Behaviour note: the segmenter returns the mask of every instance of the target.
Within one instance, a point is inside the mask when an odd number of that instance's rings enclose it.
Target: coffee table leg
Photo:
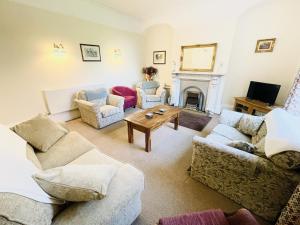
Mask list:
[[[145,146],[146,152],[150,152],[151,150],[151,131],[149,130],[148,129],[145,133]]]
[[[175,118],[174,121],[175,119],[174,124],[174,129],[177,130],[178,130],[179,122],[179,113],[178,113]]]
[[[128,129],[128,141],[129,143],[133,143],[134,141],[133,132],[133,128],[131,123],[127,123]]]

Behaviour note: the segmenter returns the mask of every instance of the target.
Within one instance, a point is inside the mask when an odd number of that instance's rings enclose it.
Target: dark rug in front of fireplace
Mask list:
[[[185,127],[195,130],[200,131],[202,131],[209,122],[211,119],[211,117],[207,116],[197,112],[195,112],[181,111],[179,117],[179,125]],[[174,123],[174,119],[170,122]]]

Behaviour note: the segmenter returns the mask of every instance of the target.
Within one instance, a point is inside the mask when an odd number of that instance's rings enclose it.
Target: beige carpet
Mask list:
[[[231,212],[241,207],[240,206],[206,186],[190,178],[186,171],[190,164],[192,152],[192,137],[195,135],[204,135],[215,125],[216,121],[214,118],[201,133],[184,127],[179,127],[178,131],[173,130],[173,124],[169,123],[152,133],[152,152],[148,153],[144,151],[144,135],[138,131],[134,131],[134,144],[127,143],[127,130],[126,123],[122,121],[100,130],[95,129],[77,119],[69,122],[68,123],[69,128],[79,132],[97,146],[104,153],[116,159],[133,165],[144,172],[145,176],[145,190],[142,197],[143,210],[140,216],[134,223],[134,225],[154,225],[160,217],[177,215],[183,213],[191,212],[214,208],[220,208],[227,212]]]

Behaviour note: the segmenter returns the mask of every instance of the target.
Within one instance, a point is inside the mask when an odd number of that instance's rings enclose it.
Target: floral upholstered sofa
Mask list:
[[[278,216],[290,197],[300,180],[300,152],[287,151],[268,158],[265,154],[264,148],[267,131],[267,127],[263,117],[249,115],[228,110],[224,110],[221,115],[219,123],[206,138],[195,136],[193,140],[193,153],[191,167],[191,177],[205,184],[214,189],[266,219],[270,221],[275,221]],[[284,123],[286,121],[278,121]]]

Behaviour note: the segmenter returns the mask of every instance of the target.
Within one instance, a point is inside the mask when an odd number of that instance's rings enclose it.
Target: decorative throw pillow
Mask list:
[[[32,119],[17,125],[13,127],[13,130],[20,136],[24,139],[34,147],[39,150],[45,152],[53,145],[62,137],[69,132],[57,123],[48,118],[47,116],[41,114],[36,117]]]
[[[233,141],[228,144],[227,145],[231,147],[236,148],[243,151],[250,153],[253,153],[255,149],[255,146],[253,144],[243,141]]]
[[[6,224],[35,225],[51,225],[53,217],[58,213],[63,206],[59,205],[42,203],[16,194],[8,193],[0,193],[0,224]]]
[[[87,201],[101,199],[106,196],[109,184],[110,184],[111,180],[117,171],[117,167],[114,165],[105,164],[107,165],[68,165],[63,167],[59,167],[43,171],[34,175],[34,178],[44,191],[50,195],[55,197],[61,199],[68,201],[77,202]]]
[[[257,134],[257,132],[264,120],[264,117],[260,116],[256,116],[245,114],[244,113],[240,121],[239,122],[238,126],[238,130],[245,134],[247,134],[253,136]]]
[[[237,127],[237,126],[239,122],[242,117],[243,114],[242,113],[229,110],[224,109],[221,114],[220,117],[220,123],[223,124],[233,127]]]
[[[90,90],[85,90],[86,100],[90,102],[94,103],[100,106],[106,105],[107,97],[107,91],[103,88],[98,88],[100,89]]]
[[[278,219],[276,223],[276,225],[299,225],[300,223],[300,185],[298,185],[294,191],[287,204],[283,210],[282,210],[281,214]]]
[[[265,137],[263,137],[259,142],[255,144],[254,154],[258,156],[266,158],[265,151]]]
[[[278,166],[285,169],[289,169],[293,170],[300,169],[300,152],[294,151],[288,151],[280,153],[279,153],[272,156],[270,158],[273,163]]]
[[[267,135],[267,128],[265,120],[260,127],[256,135],[252,137],[252,144],[256,144],[263,138]]]

